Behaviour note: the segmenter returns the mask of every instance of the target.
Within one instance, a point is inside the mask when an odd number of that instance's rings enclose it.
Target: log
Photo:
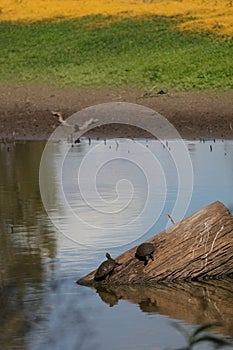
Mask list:
[[[154,261],[150,260],[146,266],[139,260],[135,256],[137,246],[118,256],[115,260],[122,265],[115,268],[111,275],[106,279],[100,282],[95,282],[94,277],[96,269],[76,282],[88,286],[95,286],[101,283],[114,285],[125,284],[151,284],[159,282],[165,282],[191,280],[199,280],[209,278],[214,278],[233,277],[233,217],[229,211],[221,202],[217,201],[194,213],[180,222],[175,224],[169,229],[161,232],[147,241],[153,244],[155,248],[154,257]]]

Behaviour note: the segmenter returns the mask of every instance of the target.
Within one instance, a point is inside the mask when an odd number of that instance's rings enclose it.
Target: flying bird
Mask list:
[[[65,121],[61,113],[60,112],[52,111],[51,112],[53,116],[58,118],[58,122],[62,125],[64,126],[68,126],[70,127],[74,125],[70,125],[66,120]]]
[[[75,124],[75,125],[70,124],[65,120],[60,112],[52,111],[51,112],[53,116],[58,118],[58,122],[63,126],[70,127],[74,127],[75,131],[75,132],[82,131],[88,128],[88,126],[89,126],[99,121],[99,119],[93,118],[91,118],[83,123],[82,125]]]

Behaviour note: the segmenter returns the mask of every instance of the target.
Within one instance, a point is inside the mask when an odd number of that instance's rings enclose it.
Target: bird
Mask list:
[[[85,121],[83,125],[79,126],[80,125],[75,125],[76,128],[78,128],[77,132],[78,131],[82,131],[88,128],[88,126],[89,126],[99,121],[99,119],[93,118],[88,119],[90,120]]]
[[[58,118],[58,122],[63,126],[70,127],[74,127],[75,131],[75,132],[82,131],[88,128],[88,126],[89,126],[99,121],[99,119],[93,118],[91,118],[83,123],[83,125],[74,124],[76,125],[69,124],[66,120],[65,121],[61,113],[56,111],[51,111],[51,112],[53,116]]]
[[[61,125],[66,126],[70,126],[68,127],[73,126],[71,125],[65,120],[63,118],[62,114],[60,112],[52,111],[51,112],[53,116],[58,118],[58,121]]]
[[[165,89],[161,89],[163,90],[160,90],[156,93],[159,95],[164,95],[168,93],[169,92]]]

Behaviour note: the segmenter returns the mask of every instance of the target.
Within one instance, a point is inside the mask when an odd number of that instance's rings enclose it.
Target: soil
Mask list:
[[[233,139],[233,91],[221,92],[185,92],[179,93],[169,92],[162,94],[155,92],[145,94],[143,90],[125,89],[114,90],[104,89],[82,89],[68,88],[60,89],[48,87],[34,86],[0,86],[0,139],[47,139],[59,124],[58,120],[52,115],[51,111],[60,111],[65,119],[74,113],[84,108],[106,102],[129,102],[144,105],[158,112],[168,119],[175,127],[183,138],[190,139],[205,138],[216,139],[214,138]],[[106,137],[146,137],[150,136],[143,130],[132,126],[128,126],[120,124],[111,124],[90,130],[86,136],[105,138]]]

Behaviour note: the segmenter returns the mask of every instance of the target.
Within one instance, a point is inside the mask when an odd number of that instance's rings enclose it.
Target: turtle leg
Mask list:
[[[144,260],[144,265],[145,267],[148,263],[149,257],[147,255]]]
[[[154,260],[153,253],[151,253],[149,257],[150,257],[153,262]]]

